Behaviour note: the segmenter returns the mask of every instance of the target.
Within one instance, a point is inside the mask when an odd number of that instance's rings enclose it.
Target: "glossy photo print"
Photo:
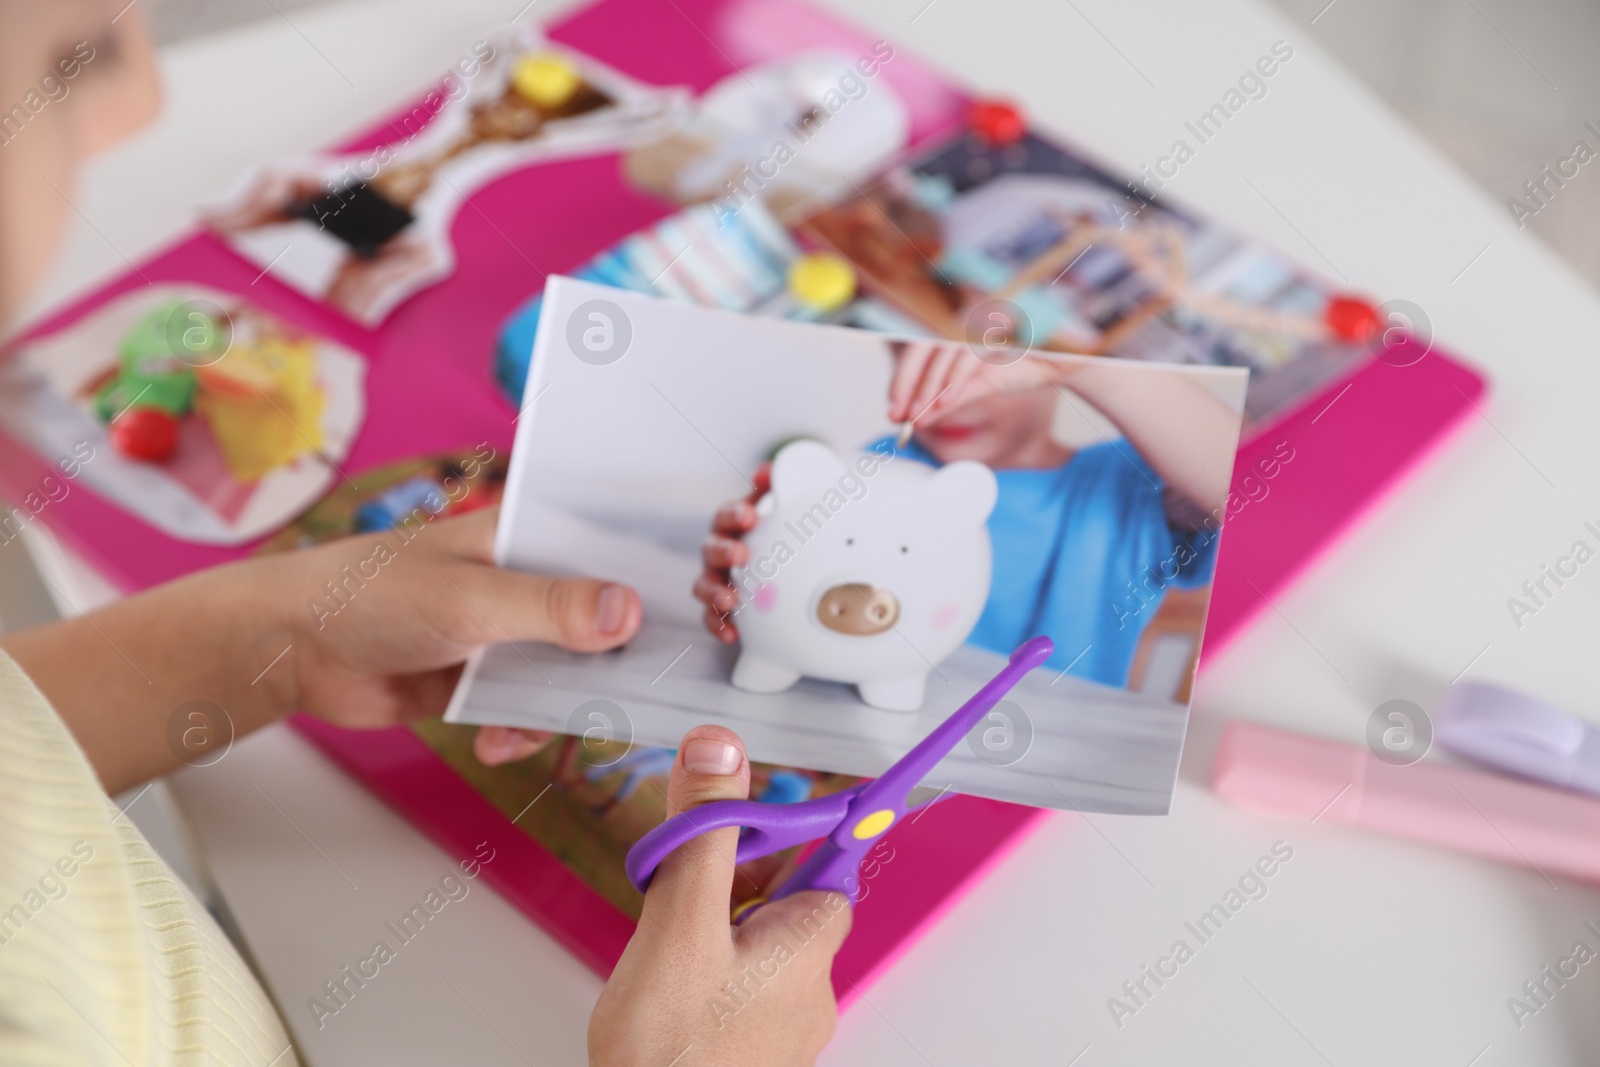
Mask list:
[[[646,621],[625,649],[592,658],[525,644],[492,647],[470,663],[447,717],[668,747],[690,724],[710,720],[738,729],[754,759],[846,775],[877,775],[980,687],[1027,638],[1048,635],[1057,648],[938,768],[926,786],[1067,810],[1163,813],[1170,803],[1243,408],[1246,372],[1236,368],[1174,366],[880,335],[861,330],[740,316],[560,278],[546,290],[497,536],[496,557],[510,567],[584,574],[600,566],[640,590]]]

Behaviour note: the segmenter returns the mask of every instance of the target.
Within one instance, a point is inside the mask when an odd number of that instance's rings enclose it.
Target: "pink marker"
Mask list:
[[[1366,749],[1234,720],[1226,726],[1214,763],[1213,786],[1218,794],[1244,807],[1292,818],[1342,823],[1419,841],[1590,882],[1600,882],[1600,800],[1464,768],[1425,762],[1399,767],[1379,760]]]

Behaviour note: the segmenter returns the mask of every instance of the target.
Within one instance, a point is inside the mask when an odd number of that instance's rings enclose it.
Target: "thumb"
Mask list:
[[[700,835],[676,849],[657,869],[646,896],[640,925],[668,924],[676,930],[687,924],[696,929],[730,928],[729,914],[739,829],[727,828]],[[683,737],[670,777],[667,796],[668,818],[681,814],[693,822],[694,809],[718,800],[747,798],[751,774],[742,743],[735,733],[720,726],[707,725],[694,728]]]
[[[473,644],[490,644],[511,641],[537,641],[579,652],[598,652],[618,647],[633,637],[642,620],[642,607],[637,593],[628,586],[589,578],[555,578],[464,562],[447,571],[447,578],[466,603],[461,605],[465,623],[477,639]]]

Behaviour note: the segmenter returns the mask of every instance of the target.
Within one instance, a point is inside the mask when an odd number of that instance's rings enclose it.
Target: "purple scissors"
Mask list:
[[[717,801],[680,814],[647,833],[629,850],[625,866],[630,882],[642,892],[647,888],[658,865],[679,846],[710,831],[737,826],[742,828],[735,860],[741,863],[822,837],[827,838],[769,898],[774,901],[805,890],[839,891],[855,903],[860,893],[859,867],[876,841],[907,813],[910,794],[941,759],[1031,670],[1053,655],[1053,641],[1043,636],[1032,638],[1013,652],[1006,667],[879,778],[819,799],[795,804],[768,804],[745,800]]]

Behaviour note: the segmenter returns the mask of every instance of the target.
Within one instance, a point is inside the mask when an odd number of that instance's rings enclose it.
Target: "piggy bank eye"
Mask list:
[[[852,546],[854,543],[854,538],[846,538],[844,542],[846,546]]]
[[[909,550],[908,546],[902,545],[900,548],[900,552],[903,554],[908,554]]]

